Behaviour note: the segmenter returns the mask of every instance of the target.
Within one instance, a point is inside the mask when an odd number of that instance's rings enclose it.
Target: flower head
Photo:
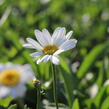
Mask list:
[[[10,96],[14,98],[15,97],[22,97],[25,93],[26,89],[25,84],[29,82],[34,77],[33,72],[30,66],[28,65],[24,65],[22,66],[18,64],[16,65],[9,63],[7,64],[0,64],[0,98],[4,98],[5,97]]]
[[[67,50],[74,48],[76,46],[77,40],[75,39],[70,39],[70,38],[72,35],[73,31],[71,31],[66,34],[66,30],[67,29],[63,28],[57,27],[59,28],[56,28],[53,34],[52,33],[52,37],[50,34],[47,29],[43,29],[42,32],[38,30],[35,30],[35,34],[36,38],[38,41],[38,42],[30,38],[27,38],[27,42],[29,43],[23,45],[25,48],[36,49],[39,51],[37,52],[35,52],[31,54],[30,55],[35,58],[38,58],[37,63],[38,64],[43,61],[46,63],[47,62],[50,60],[53,64],[58,65],[60,62],[58,55],[59,54]]]

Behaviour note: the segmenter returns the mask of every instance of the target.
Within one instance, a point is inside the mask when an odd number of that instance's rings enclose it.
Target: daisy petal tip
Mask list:
[[[62,27],[58,27],[55,29],[60,29]]]
[[[71,31],[71,33],[72,35],[74,31]]]
[[[26,38],[27,41],[30,41],[32,39],[30,38]]]
[[[26,44],[21,45],[24,47],[26,47]]]
[[[59,29],[61,29],[61,31],[66,31],[66,29],[67,28],[63,27]]]
[[[42,31],[49,31],[45,28],[43,28]]]
[[[29,40],[31,38],[26,38],[26,40]]]
[[[59,62],[54,63],[55,65],[59,65],[60,64],[60,60]]]
[[[73,43],[74,41],[75,45],[78,41],[75,39],[69,39],[72,40]]]
[[[30,55],[31,57],[35,57],[31,54]]]
[[[78,41],[75,39],[74,40],[74,47],[72,48],[76,47],[76,45]]]
[[[32,45],[28,44],[23,44],[22,46],[25,48],[28,48]]]
[[[35,29],[34,32],[35,34],[40,31],[37,29]]]
[[[30,38],[26,38],[26,39],[28,42],[34,39]]]
[[[60,61],[58,57],[56,56],[52,56],[51,60],[53,64],[58,65],[60,64]]]
[[[67,28],[63,27],[61,29],[65,30]]]
[[[34,32],[39,30],[35,29]]]

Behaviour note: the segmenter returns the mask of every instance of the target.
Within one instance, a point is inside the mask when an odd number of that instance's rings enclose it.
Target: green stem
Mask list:
[[[56,105],[56,109],[58,109],[57,94],[56,83],[56,69],[54,64],[52,64],[52,71],[53,83],[53,91],[54,97],[54,101]]]
[[[37,88],[37,104],[36,109],[40,109],[40,88]]]
[[[20,98],[17,99],[18,103],[18,108],[20,109],[24,109],[24,104],[22,99]]]

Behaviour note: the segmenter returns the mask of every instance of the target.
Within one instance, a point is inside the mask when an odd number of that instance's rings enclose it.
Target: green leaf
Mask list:
[[[97,108],[98,109],[102,100],[102,98],[103,98],[106,91],[107,87],[102,87],[96,97],[94,98],[92,102],[94,103]]]
[[[66,90],[66,95],[65,95],[68,101],[69,107],[72,107],[73,99],[74,101],[73,91],[75,87],[76,87],[78,83],[76,78],[70,71],[69,67],[68,66],[62,58],[61,59],[61,72],[62,78],[64,82],[65,92]]]
[[[17,105],[15,104],[13,105],[12,105],[7,109],[17,109]]]
[[[8,107],[10,103],[12,100],[12,98],[10,97],[9,97],[2,99],[1,97],[0,100],[0,105],[4,107]]]
[[[96,60],[97,58],[98,60],[98,57],[106,53],[109,48],[109,42],[106,42],[108,43],[98,45],[94,48],[91,50],[91,51],[85,58],[79,69],[77,73],[77,76],[80,78],[82,78],[93,65]]]
[[[80,109],[79,106],[78,98],[77,100],[76,98],[73,104],[72,109]]]
[[[96,82],[96,83],[100,88],[102,86],[104,77],[104,67],[102,62],[100,62],[99,65],[99,69],[98,76]]]
[[[109,95],[103,102],[101,106],[101,109],[109,109]]]

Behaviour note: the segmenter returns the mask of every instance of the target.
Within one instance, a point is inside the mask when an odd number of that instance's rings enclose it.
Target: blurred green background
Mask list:
[[[74,49],[67,52],[61,54],[61,64],[58,68],[57,72],[58,78],[58,100],[61,104],[66,106],[70,109],[109,109],[109,90],[108,85],[104,85],[109,78],[109,0],[15,0],[0,0],[0,63],[5,63],[10,62],[14,63],[25,64],[29,63],[32,67],[37,76],[37,78],[41,80],[42,84],[42,90],[46,93],[42,95],[42,100],[43,107],[48,104],[43,101],[45,100],[53,103],[52,91],[52,87],[51,75],[49,71],[49,63],[45,65],[45,64],[41,63],[40,65],[36,65],[35,63],[29,55],[32,51],[23,48],[22,45],[27,37],[31,37],[31,38],[35,39],[34,30],[37,29],[41,29],[46,28],[52,33],[56,27],[66,27],[67,32],[73,29],[74,33],[72,37],[78,40],[77,47]],[[30,85],[28,88],[27,95],[24,99],[25,104],[32,109],[34,109],[36,101],[34,96],[35,92],[34,88]],[[51,83],[49,86],[45,86],[47,82]],[[3,101],[0,101],[1,106]]]

